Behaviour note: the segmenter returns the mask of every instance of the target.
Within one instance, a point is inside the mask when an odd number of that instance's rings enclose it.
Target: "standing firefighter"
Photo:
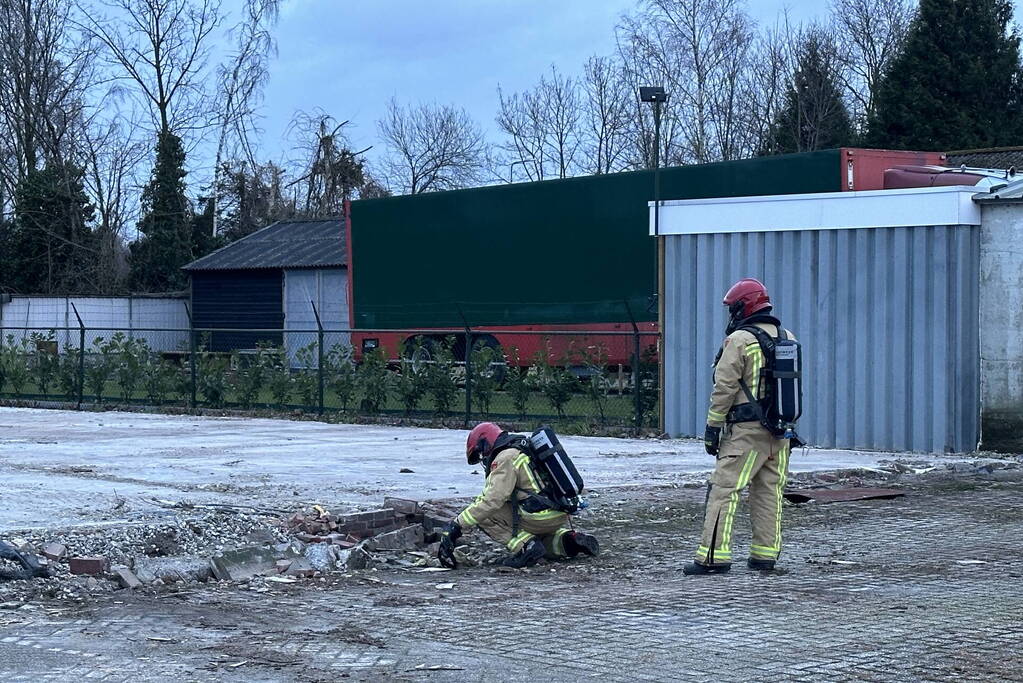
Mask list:
[[[454,546],[464,530],[477,525],[494,540],[505,545],[511,554],[500,563],[505,566],[519,568],[533,565],[545,556],[550,559],[570,558],[582,553],[595,557],[599,551],[598,541],[593,536],[572,530],[569,524],[569,512],[574,512],[575,506],[571,497],[566,499],[549,475],[550,469],[542,471],[534,465],[536,436],[548,433],[554,445],[546,452],[559,459],[569,460],[550,430],[542,430],[530,438],[509,434],[494,423],[484,422],[476,426],[468,435],[466,451],[468,464],[473,465],[481,463],[486,473],[486,480],[483,492],[444,529],[438,555],[445,566],[454,567]],[[568,460],[572,474],[578,475]]]
[[[739,281],[728,290],[723,301],[730,314],[726,337],[715,361],[714,380],[705,434],[705,451],[717,457],[715,470],[710,480],[702,538],[694,562],[683,566],[686,575],[728,572],[731,566],[733,525],[741,491],[748,486],[752,534],[748,567],[757,570],[773,570],[780,552],[782,537],[782,505],[791,445],[800,443],[793,430],[801,410],[800,347],[794,338],[771,313],[772,305],[764,284],[755,279],[748,278]]]

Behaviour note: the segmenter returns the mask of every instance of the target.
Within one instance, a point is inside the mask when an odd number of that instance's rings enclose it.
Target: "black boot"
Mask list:
[[[750,557],[747,562],[748,568],[752,570],[767,571],[773,571],[775,568],[775,560],[761,559]]]
[[[542,543],[536,539],[532,539],[517,553],[506,558],[499,563],[504,567],[519,568],[528,567],[536,564],[545,554],[545,549]]]
[[[682,570],[684,575],[695,575],[718,574],[726,573],[731,569],[731,564],[726,564],[704,565],[696,562],[692,562],[683,566]]]
[[[581,532],[573,531],[564,535],[564,548],[568,557],[575,557],[580,553],[584,553],[589,556],[594,557],[598,556],[599,552],[599,542],[594,536]]]

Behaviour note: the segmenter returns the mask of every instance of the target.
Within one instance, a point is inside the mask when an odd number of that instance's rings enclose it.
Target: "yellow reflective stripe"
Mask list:
[[[533,537],[533,534],[523,531],[520,532],[507,543],[507,548],[514,552],[518,551],[521,547]]]
[[[549,509],[534,513],[524,511],[521,511],[521,515],[525,518],[536,521],[542,521],[554,518],[565,513],[558,510]]]
[[[724,552],[730,552],[730,544],[733,522],[741,491],[748,485],[752,470],[758,456],[756,450],[751,450],[748,454],[740,474],[736,485],[729,497],[729,505],[726,514],[725,527],[719,545],[720,549]]]
[[[520,468],[525,472],[529,481],[535,492],[539,492],[540,488],[536,480],[531,468],[528,455],[522,455],[516,459],[514,463],[515,467]]]
[[[760,398],[760,373],[764,363],[764,356],[758,344],[746,346],[746,354],[752,361],[750,382],[748,382],[755,397]]]
[[[724,421],[726,418],[726,414],[719,413],[710,409],[708,412],[708,421]]]
[[[471,513],[468,508],[463,510],[459,517],[460,523],[470,526],[476,526],[478,523],[474,516]]]
[[[787,469],[790,446],[786,445],[781,450],[778,456],[779,480],[775,492],[776,516],[775,525],[774,546],[780,550],[782,542],[782,514],[784,495],[784,490],[787,480]]]
[[[777,553],[780,549],[776,547],[770,547],[755,545],[751,545],[751,550],[758,551],[769,552],[773,552]]]
[[[566,528],[562,528],[557,530],[554,534],[552,545],[553,545],[554,554],[561,557],[567,556],[567,553],[564,547],[564,535],[570,531]]]

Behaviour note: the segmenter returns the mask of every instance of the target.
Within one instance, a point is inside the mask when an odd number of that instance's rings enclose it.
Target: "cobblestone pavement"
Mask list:
[[[858,680],[872,681],[1023,680],[1023,571],[1020,544],[1023,539],[1023,483],[981,482],[967,479],[919,488],[903,499],[789,508],[784,571],[764,575],[738,567],[725,576],[683,577],[675,568],[688,557],[699,524],[701,491],[663,487],[602,492],[586,524],[602,537],[607,552],[599,559],[506,573],[484,568],[445,573],[373,572],[325,581],[247,588],[207,585],[98,596],[87,604],[33,603],[34,609],[0,609],[0,665],[5,681],[96,679],[119,681],[172,680],[278,681],[365,680],[488,681],[549,680]]]

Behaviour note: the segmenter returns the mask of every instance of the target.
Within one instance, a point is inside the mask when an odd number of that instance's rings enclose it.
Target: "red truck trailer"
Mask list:
[[[417,353],[426,358],[436,346],[451,338],[456,359],[463,360],[468,340],[474,348],[489,346],[525,366],[544,353],[550,362],[570,364],[582,349],[601,350],[609,366],[629,366],[634,360],[637,335],[641,348],[656,347],[659,336],[656,302],[656,246],[648,233],[647,206],[652,197],[652,171],[633,172],[507,185],[351,202],[346,211],[350,311],[356,355],[379,346],[392,359]],[[946,157],[941,153],[844,148],[840,149],[660,170],[663,199],[678,199],[886,189],[893,168],[940,167]]]

